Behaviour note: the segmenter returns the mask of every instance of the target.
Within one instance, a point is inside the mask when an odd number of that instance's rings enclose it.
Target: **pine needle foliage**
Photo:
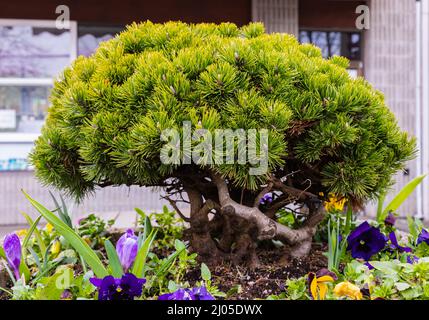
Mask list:
[[[269,173],[259,176],[249,176],[249,164],[213,164],[212,168],[219,172],[240,189],[255,190],[272,174],[278,177],[295,171],[288,183],[303,190],[311,182],[310,191],[332,192],[361,202],[376,197],[392,184],[392,175],[415,155],[415,141],[400,129],[393,114],[386,106],[383,95],[362,78],[352,79],[347,72],[348,60],[342,57],[323,58],[319,49],[311,44],[301,44],[290,34],[265,34],[263,24],[255,23],[239,28],[232,23],[212,24],[187,24],[179,22],[156,24],[149,22],[134,23],[112,40],[103,43],[91,57],[78,57],[56,81],[51,96],[51,105],[46,123],[31,155],[31,159],[39,179],[44,183],[66,191],[79,199],[99,185],[159,185],[179,170],[181,165],[165,165],[160,162],[161,131],[172,127],[181,132],[183,121],[191,121],[193,128],[220,129],[269,129]]]

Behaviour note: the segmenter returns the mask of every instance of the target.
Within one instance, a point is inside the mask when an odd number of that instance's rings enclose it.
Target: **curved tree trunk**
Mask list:
[[[191,248],[198,253],[201,260],[211,264],[216,264],[226,259],[236,264],[247,263],[253,267],[258,265],[256,250],[258,240],[277,239],[290,245],[290,257],[296,258],[308,255],[317,226],[324,219],[325,211],[320,200],[315,196],[309,193],[291,188],[286,186],[278,180],[274,180],[257,195],[252,206],[241,204],[231,198],[227,182],[219,174],[211,173],[211,179],[217,191],[216,199],[207,199],[203,197],[204,190],[198,190],[193,187],[185,185],[184,189],[188,195],[191,208],[190,224],[191,238]],[[259,202],[263,195],[273,190],[279,190],[290,195],[295,199],[305,200],[309,210],[307,218],[303,225],[297,229],[292,229],[275,221],[272,216],[275,209],[282,206],[281,202],[276,204],[271,211],[263,212],[259,209]],[[214,219],[210,220],[208,215],[215,210],[216,215]],[[283,201],[292,202],[290,198]]]

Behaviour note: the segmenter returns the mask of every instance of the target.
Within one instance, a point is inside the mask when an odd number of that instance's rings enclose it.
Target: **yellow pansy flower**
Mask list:
[[[48,223],[47,222],[45,229],[46,227],[46,231],[49,233],[52,233],[53,229],[54,228],[52,224]]]
[[[25,237],[27,235],[28,231],[27,229],[20,229],[22,230],[19,230],[15,233],[19,236],[17,237]]]
[[[344,197],[339,198],[333,194],[330,194],[327,201],[324,202],[324,206],[326,210],[326,211],[330,212],[331,211],[342,211],[346,202],[346,198]]]
[[[335,274],[326,269],[321,269],[317,274],[313,273],[309,273],[308,277],[308,281],[310,290],[310,293],[314,300],[324,300],[326,296],[328,289],[327,283],[332,282],[334,282],[336,277]]]
[[[353,284],[347,281],[346,281],[339,283],[335,286],[334,290],[334,294],[338,296],[339,297],[348,297],[355,300],[361,300],[362,298],[362,294],[360,288]]]

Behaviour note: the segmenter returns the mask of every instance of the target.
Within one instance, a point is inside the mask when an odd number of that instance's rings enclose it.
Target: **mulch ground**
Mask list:
[[[305,275],[309,272],[316,272],[322,268],[327,268],[327,259],[323,254],[326,250],[319,244],[314,244],[311,252],[309,256],[301,259],[285,260],[283,251],[279,249],[271,248],[272,249],[262,248],[257,251],[260,262],[258,268],[252,269],[242,266],[234,266],[230,264],[224,264],[211,268],[212,280],[218,287],[223,292],[227,293],[230,289],[240,287],[242,289],[228,297],[228,300],[246,300],[262,298],[263,299],[270,295],[276,295],[285,291],[285,283],[288,278],[297,278]],[[186,274],[185,279],[192,283],[200,280],[200,268],[195,268]]]

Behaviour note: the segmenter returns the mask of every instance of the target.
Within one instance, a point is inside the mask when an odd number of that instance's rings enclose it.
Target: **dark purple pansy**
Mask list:
[[[384,223],[389,226],[393,226],[394,225],[396,221],[396,217],[392,214],[394,213],[389,212],[389,213],[386,218],[385,217]]]
[[[266,194],[261,198],[260,203],[261,204],[263,205],[271,203],[273,199],[271,194],[269,193]]]
[[[215,298],[207,291],[206,287],[202,286],[200,287],[196,287],[191,290],[191,291],[195,298],[195,300],[215,300]]]
[[[195,299],[192,293],[189,289],[185,289],[181,288],[174,292],[161,295],[158,298],[158,300],[195,300]]]
[[[215,298],[207,291],[206,287],[202,286],[190,289],[186,288],[186,289],[181,288],[172,293],[163,294],[158,297],[158,300],[215,300]]]
[[[420,260],[419,259],[417,256],[414,255],[410,255],[408,256],[407,257],[407,263],[412,264],[416,263]]]
[[[17,280],[20,278],[20,273],[19,269],[21,261],[21,255],[22,253],[20,240],[18,236],[14,233],[5,236],[3,244],[3,247],[7,261],[10,266],[12,269]]]
[[[111,275],[107,276],[102,279],[96,278],[91,278],[90,281],[92,284],[98,288],[98,300],[131,300],[142,295],[142,290],[143,286],[146,281],[145,279],[138,279],[134,274],[127,273],[122,276],[122,278],[115,278]]]
[[[371,257],[379,252],[384,249],[387,241],[386,237],[382,234],[378,228],[371,226],[365,221],[357,227],[351,233],[347,238],[348,244],[347,250],[350,250],[352,257],[356,259],[359,258],[368,261]]]
[[[400,246],[397,240],[396,235],[394,231],[393,231],[389,234],[389,238],[391,243],[390,247],[394,250],[398,250],[400,252],[405,252],[409,253],[413,250],[411,248],[407,247]]]
[[[125,273],[126,273],[133,263],[136,257],[138,249],[138,239],[135,235],[133,229],[128,229],[126,233],[121,236],[116,245],[116,250],[121,264]]]
[[[429,243],[429,233],[426,229],[422,229],[422,230],[418,237],[417,241],[417,245],[418,245],[423,242],[427,243],[428,245]]]

